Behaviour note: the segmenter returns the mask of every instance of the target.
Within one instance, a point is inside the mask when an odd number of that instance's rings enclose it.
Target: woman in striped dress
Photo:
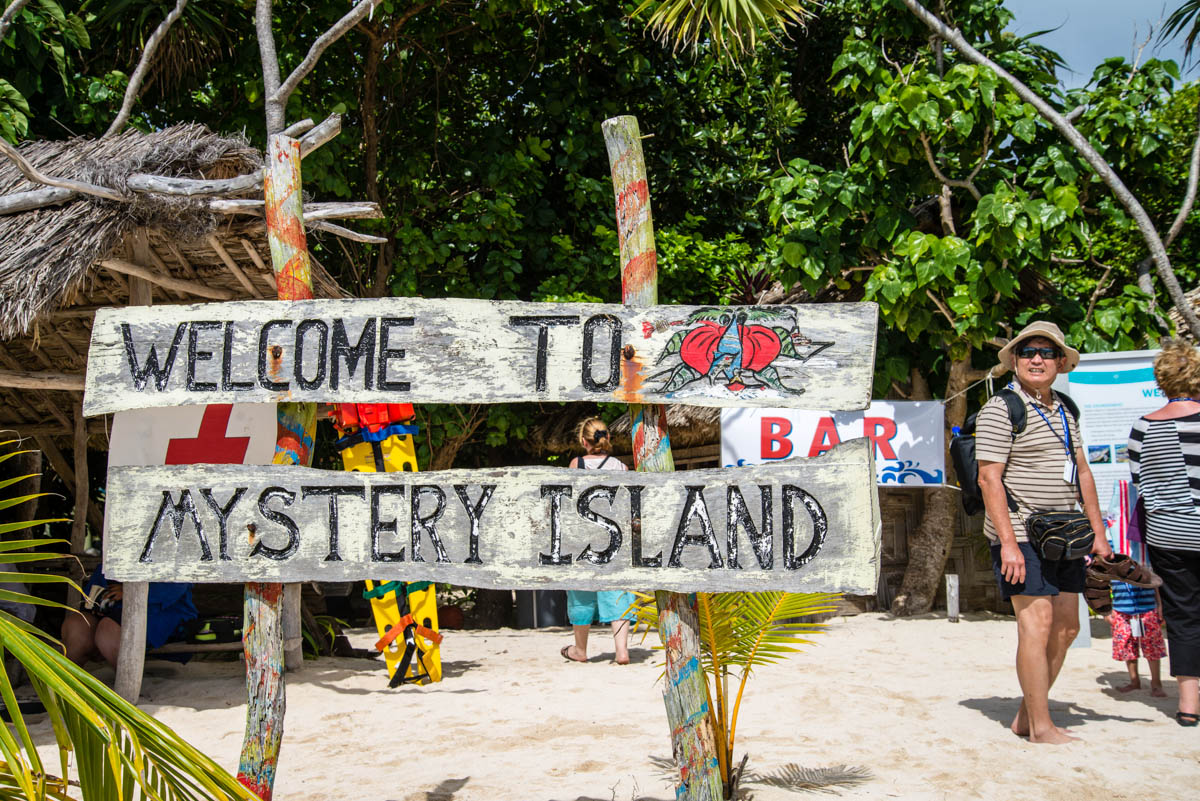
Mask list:
[[[1130,434],[1129,453],[1131,472],[1146,510],[1144,537],[1152,567],[1163,580],[1161,594],[1169,648],[1170,673],[1178,680],[1179,698],[1176,719],[1181,726],[1196,726],[1200,719],[1200,521],[1200,400],[1200,353],[1187,342],[1167,341],[1154,364],[1155,381],[1169,401],[1161,408],[1135,421]]]

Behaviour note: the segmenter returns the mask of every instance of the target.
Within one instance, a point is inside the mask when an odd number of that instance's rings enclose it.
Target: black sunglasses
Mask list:
[[[1045,360],[1057,359],[1061,357],[1060,351],[1054,347],[1042,347],[1026,346],[1017,350],[1017,357],[1023,359],[1031,359],[1035,356],[1039,355]]]
[[[594,432],[592,436],[593,442],[598,443],[603,439],[609,437],[609,431],[605,429],[601,429]]]

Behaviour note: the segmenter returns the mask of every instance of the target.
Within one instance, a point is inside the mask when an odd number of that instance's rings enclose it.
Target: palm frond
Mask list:
[[[158,721],[136,707],[41,640],[0,617],[0,643],[25,666],[40,700],[52,715],[60,752],[74,751],[84,798],[133,798],[135,787],[149,798],[205,799],[220,798],[253,800],[257,797],[218,765]],[[0,694],[12,715],[16,736],[0,730],[0,747],[9,769],[0,781],[18,781],[44,773],[18,710],[7,676],[0,673]]]
[[[806,619],[836,611],[835,603],[841,593],[790,593],[774,592],[697,593],[697,612],[699,620],[702,669],[705,675],[710,717],[718,745],[718,761],[727,793],[731,791],[731,772],[740,704],[749,679],[755,667],[781,661],[814,641],[808,637],[826,630],[826,625]],[[658,612],[654,596],[636,592],[637,602],[633,609],[638,622],[649,630],[658,628]],[[738,691],[731,707],[724,682],[734,670],[740,671]]]
[[[734,60],[753,53],[760,39],[773,37],[788,25],[803,25],[813,14],[818,3],[812,0],[643,0],[631,14],[631,18],[648,15],[647,26],[655,37],[676,51],[682,48],[697,49],[702,42],[709,42],[717,53]]]
[[[1158,38],[1160,42],[1166,41],[1174,38],[1186,29],[1184,60],[1190,59],[1197,38],[1200,34],[1200,0],[1185,0],[1175,11],[1170,14],[1164,23]]]
[[[63,655],[55,638],[6,612],[0,611],[0,664],[9,654],[22,665],[50,718],[58,748],[61,776],[68,775],[69,754],[74,753],[80,793],[84,801],[108,801],[138,797],[163,801],[187,801],[216,798],[237,801],[256,801],[257,796],[222,768],[161,723],[128,702]],[[0,800],[41,801],[45,799],[69,799],[66,782],[47,773],[28,730],[7,671],[0,668],[0,699],[12,723],[0,727]],[[27,563],[62,558],[62,554],[35,549],[66,541],[32,538],[0,542],[0,561]],[[62,583],[82,594],[81,587],[63,575],[0,572],[0,582],[32,584]],[[13,590],[0,589],[0,600],[68,608],[63,604]],[[55,520],[32,520],[0,525],[0,534],[37,527]],[[0,501],[0,510],[41,496],[37,494]],[[0,455],[0,460],[11,457],[11,452]]]

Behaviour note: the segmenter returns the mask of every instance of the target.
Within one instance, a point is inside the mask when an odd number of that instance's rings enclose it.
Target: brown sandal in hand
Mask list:
[[[1112,609],[1111,586],[1109,580],[1094,573],[1089,569],[1086,575],[1086,583],[1084,593],[1085,602],[1092,611],[1101,615],[1107,615]]]
[[[1115,553],[1108,557],[1094,557],[1088,570],[1108,580],[1124,582],[1133,586],[1145,588],[1156,588],[1162,586],[1162,580],[1147,566],[1141,564],[1126,555]]]

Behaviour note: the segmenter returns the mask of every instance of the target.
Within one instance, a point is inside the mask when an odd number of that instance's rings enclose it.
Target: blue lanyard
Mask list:
[[[1036,404],[1031,404],[1034,409],[1045,422],[1057,439],[1064,445],[1068,457],[1071,458],[1072,454],[1070,446],[1070,432],[1063,404],[1060,402],[1059,407],[1059,411],[1063,424],[1064,436],[1059,436],[1057,432],[1053,428],[1048,419]]]

